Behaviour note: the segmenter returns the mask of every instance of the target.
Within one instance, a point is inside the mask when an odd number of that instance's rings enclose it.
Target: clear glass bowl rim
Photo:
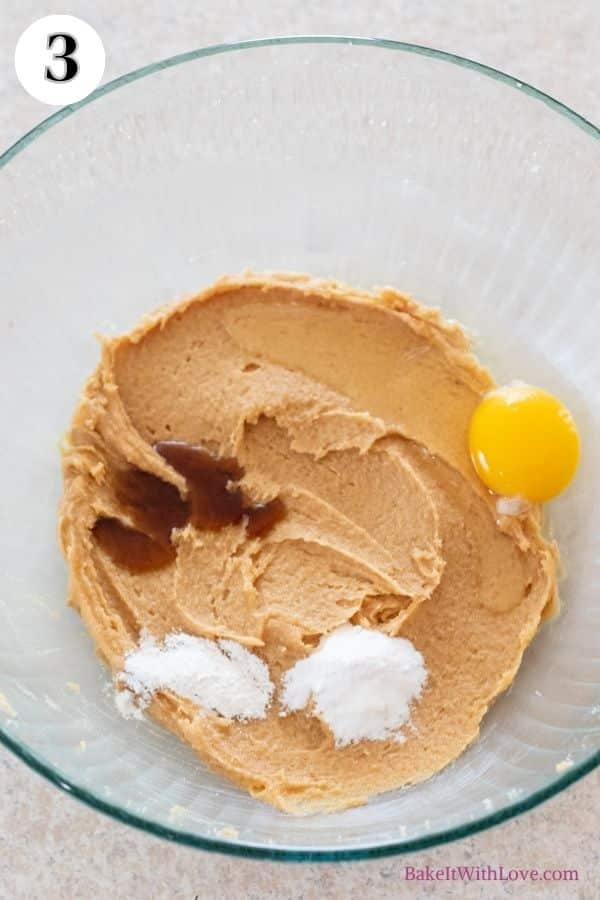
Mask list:
[[[468,823],[411,840],[396,842],[377,847],[343,850],[289,850],[248,845],[206,837],[147,820],[103,799],[66,778],[24,744],[16,740],[0,727],[0,742],[31,768],[52,783],[96,810],[104,813],[127,825],[180,844],[241,857],[292,862],[325,862],[379,858],[428,848],[472,835],[524,813],[564,790],[600,765],[600,751],[596,751],[543,788],[534,792],[526,798]],[[52,127],[94,101],[120,88],[165,69],[203,58],[231,52],[263,47],[302,44],[343,44],[364,46],[424,56],[467,69],[516,89],[541,102],[596,140],[600,140],[600,128],[558,100],[533,86],[498,69],[453,53],[417,44],[377,38],[336,35],[294,35],[262,38],[213,45],[175,55],[144,66],[111,80],[80,101],[60,108],[22,136],[0,156],[0,170],[31,143]]]

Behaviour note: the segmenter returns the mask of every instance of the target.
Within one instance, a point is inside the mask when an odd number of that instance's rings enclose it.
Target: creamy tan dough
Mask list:
[[[477,737],[480,723],[492,700],[512,682],[525,648],[556,599],[555,551],[541,536],[537,508],[519,518],[497,517],[493,500],[476,477],[467,455],[467,428],[474,407],[494,382],[471,353],[463,329],[389,288],[373,294],[302,276],[253,274],[219,281],[205,292],[144,322],[130,334],[103,343],[101,364],[88,382],[73,421],[64,458],[65,491],[60,516],[60,540],[70,568],[69,602],[80,611],[101,655],[116,673],[144,628],[159,639],[174,629],[205,637],[230,636],[257,652],[267,663],[277,687],[283,670],[313,651],[321,636],[347,621],[409,638],[423,655],[430,674],[425,691],[414,707],[405,742],[365,741],[338,750],[326,725],[303,712],[281,718],[277,695],[266,719],[241,723],[207,712],[169,692],[157,694],[149,710],[155,718],[192,745],[210,766],[268,803],[295,814],[339,809],[363,803],[373,794],[425,779],[446,765]],[[111,493],[111,471],[127,462],[158,475],[185,491],[185,482],[151,447],[160,438],[200,443],[222,456],[236,456],[245,469],[244,491],[255,502],[282,496],[288,515],[265,537],[248,539],[243,524],[199,533],[190,525],[175,535],[178,559],[166,569],[134,576],[114,565],[95,543],[91,529],[100,515],[127,517]]]

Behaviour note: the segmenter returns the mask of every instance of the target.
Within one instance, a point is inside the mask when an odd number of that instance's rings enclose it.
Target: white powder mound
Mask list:
[[[296,663],[284,676],[281,704],[288,711],[299,711],[312,701],[312,712],[323,720],[333,732],[337,746],[344,746],[361,740],[406,739],[398,730],[409,721],[410,703],[419,697],[427,678],[423,657],[409,640],[346,624],[324,638],[312,655]]]
[[[182,633],[170,633],[160,647],[152,637],[144,637],[138,648],[126,656],[124,669],[118,680],[138,697],[142,706],[147,705],[153,693],[162,689],[167,689],[203,707],[226,717],[244,719],[264,718],[274,691],[267,666],[262,660],[234,641],[230,640],[211,641]]]

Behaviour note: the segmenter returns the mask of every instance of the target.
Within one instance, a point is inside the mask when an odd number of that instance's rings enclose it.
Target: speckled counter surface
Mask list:
[[[421,853],[364,863],[297,866],[248,861],[177,847],[122,826],[90,810],[51,787],[5,751],[0,752],[0,898],[151,900],[170,898],[248,900],[323,900],[327,898],[474,897],[544,897],[589,900],[600,896],[599,779],[597,771],[531,813],[471,838]],[[600,121],[600,5],[599,0],[507,0],[502,4],[488,0],[373,0],[369,3],[327,0],[317,3],[227,0],[71,0],[55,9],[37,0],[0,0],[0,151],[50,112],[26,94],[14,77],[12,58],[17,37],[28,24],[51,11],[69,12],[90,22],[101,33],[107,53],[106,80],[157,58],[215,42],[274,34],[341,33],[388,37],[435,46],[486,62],[532,83],[574,108],[597,125]],[[579,870],[579,881],[568,883],[429,882],[420,884],[405,881],[405,865],[438,867],[476,864],[517,868],[566,868]]]

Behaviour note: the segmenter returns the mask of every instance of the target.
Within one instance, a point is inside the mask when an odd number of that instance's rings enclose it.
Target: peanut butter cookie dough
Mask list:
[[[536,506],[517,517],[498,515],[494,501],[479,481],[468,458],[467,433],[472,411],[494,380],[472,355],[462,328],[389,288],[372,294],[301,275],[251,275],[223,279],[202,293],[147,320],[129,334],[103,343],[101,363],[87,384],[73,421],[64,458],[65,491],[60,514],[60,538],[70,571],[69,601],[81,614],[101,655],[116,674],[144,633],[159,641],[173,632],[238,642],[266,662],[276,691],[265,718],[242,721],[221,716],[167,690],[155,693],[148,712],[194,747],[205,763],[264,801],[295,814],[341,809],[365,802],[373,794],[423,780],[444,767],[477,737],[481,721],[492,700],[512,682],[523,652],[556,599],[555,550],[541,535]],[[315,650],[321,637],[348,623],[407,638],[422,655],[429,675],[403,740],[364,740],[339,748],[325,722],[305,710],[282,716],[279,696],[284,672]],[[191,503],[189,480],[159,447],[174,441],[201,447],[216,460],[229,460],[223,483],[239,495],[238,513],[217,528],[198,527],[184,507],[158,564],[129,570],[99,537],[107,522],[130,535],[141,527],[134,497],[119,487],[124,473],[134,471],[166,485],[169,502]],[[250,529],[244,509],[276,509],[263,529]],[[146,529],[146,539],[159,542],[160,536]]]

